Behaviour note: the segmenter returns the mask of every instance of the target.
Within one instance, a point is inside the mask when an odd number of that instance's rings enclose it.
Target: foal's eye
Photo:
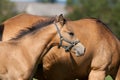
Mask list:
[[[71,36],[74,36],[74,33],[73,32],[69,32],[70,37]]]

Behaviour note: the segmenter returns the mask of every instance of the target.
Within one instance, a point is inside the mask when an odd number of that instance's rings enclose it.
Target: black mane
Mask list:
[[[31,27],[25,29],[20,31],[16,37],[11,39],[11,40],[15,40],[20,38],[25,35],[33,32],[39,29],[41,29],[41,28],[51,24],[55,21],[55,18],[49,18],[51,19],[44,20],[41,22],[39,21]]]
[[[102,25],[106,27],[104,28],[106,28],[113,33],[109,26],[105,23],[99,19],[97,18],[90,18],[93,19],[98,23],[102,24]]]

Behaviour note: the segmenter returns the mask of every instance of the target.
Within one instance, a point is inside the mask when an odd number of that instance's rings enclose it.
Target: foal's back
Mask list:
[[[2,34],[5,34],[3,35],[2,36],[2,41],[6,41],[16,36],[20,30],[26,29],[28,26],[28,28],[37,23],[43,21],[47,19],[47,18],[39,16],[29,14],[23,13],[24,14],[20,14],[7,20],[4,22],[3,23],[1,27],[5,27],[1,29],[3,29],[3,30]]]

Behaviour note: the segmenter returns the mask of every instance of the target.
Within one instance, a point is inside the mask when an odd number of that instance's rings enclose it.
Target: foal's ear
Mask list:
[[[66,22],[66,20],[63,16],[63,14],[60,14],[57,18],[57,22],[61,22],[59,23],[63,26]]]

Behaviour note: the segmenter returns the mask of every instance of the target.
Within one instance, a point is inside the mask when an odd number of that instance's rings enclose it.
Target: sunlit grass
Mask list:
[[[33,80],[39,80],[34,78],[33,78]]]

